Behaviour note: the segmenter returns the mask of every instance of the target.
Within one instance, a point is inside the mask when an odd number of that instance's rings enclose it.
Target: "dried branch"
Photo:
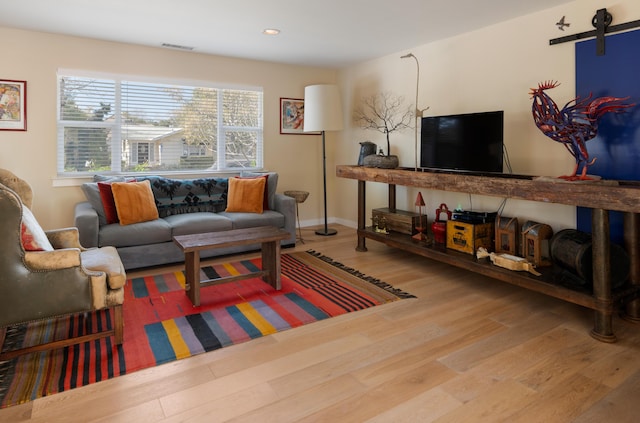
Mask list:
[[[387,143],[387,156],[390,155],[390,133],[411,127],[411,123],[415,113],[411,105],[404,111],[404,98],[386,92],[363,98],[361,105],[354,110],[354,120],[364,129],[373,129],[386,135]]]

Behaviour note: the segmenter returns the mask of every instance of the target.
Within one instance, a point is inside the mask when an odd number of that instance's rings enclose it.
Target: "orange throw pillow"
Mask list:
[[[263,213],[263,204],[266,178],[253,178],[249,179],[235,178],[229,178],[229,185],[226,212]]]
[[[265,210],[269,210],[269,181],[268,179],[269,175],[261,175],[259,176],[236,176],[233,178],[242,179],[249,179],[264,178],[265,180],[265,185],[263,197],[263,211]]]
[[[113,195],[118,217],[121,225],[126,225],[158,219],[159,217],[149,180],[139,182],[115,182],[111,184]]]

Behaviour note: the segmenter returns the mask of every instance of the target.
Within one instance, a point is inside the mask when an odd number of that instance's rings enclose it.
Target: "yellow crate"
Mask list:
[[[482,223],[476,224],[455,220],[447,220],[447,239],[446,246],[451,249],[474,255],[478,248],[483,247],[490,251],[493,249],[493,243],[494,223]]]

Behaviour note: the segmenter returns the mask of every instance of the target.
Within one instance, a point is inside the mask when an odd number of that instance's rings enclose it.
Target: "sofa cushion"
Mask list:
[[[259,213],[263,213],[263,203],[265,187],[265,178],[260,177],[258,178],[231,178],[229,181],[229,189],[226,212],[236,212]]]
[[[137,181],[150,180],[151,186],[160,218],[178,214],[197,212],[217,212],[222,211],[226,208],[226,204],[228,184],[228,178],[171,179],[158,176],[149,176],[145,177],[138,177]]]
[[[215,232],[234,229],[231,220],[224,216],[215,213],[205,212],[197,212],[167,216],[164,220],[171,226],[172,236],[211,232]]]
[[[267,188],[268,210],[275,210],[275,196],[277,188],[278,178],[278,172],[257,172],[243,171],[241,173],[241,177],[253,177],[267,175]]]
[[[101,225],[107,224],[106,216],[99,190],[98,185],[95,181],[91,183],[85,183],[80,186],[87,200],[91,205],[98,215],[99,223]]]
[[[97,182],[123,182],[134,179],[130,178],[99,175],[96,174],[93,178],[94,182],[85,183],[80,186],[87,200],[98,215],[99,223],[100,226],[107,224],[106,216],[99,188]]]
[[[119,222],[111,185],[111,182],[98,182],[97,184],[102,203],[107,224],[115,223]]]
[[[107,274],[107,282],[110,289],[114,290],[124,287],[126,282],[126,274],[116,249],[112,247],[105,247],[101,248],[92,248],[81,252],[81,260],[83,267],[89,270],[103,272]],[[107,301],[103,298],[100,302],[103,304]]]
[[[149,181],[125,183],[127,182],[116,182],[111,185],[118,217],[121,225],[126,225],[158,219],[158,211],[155,204],[154,196],[151,190]]]
[[[285,224],[285,218],[283,214],[269,210],[262,213],[263,214],[249,213],[222,212],[218,214],[225,217],[231,221],[233,225],[233,229],[238,229],[262,226],[273,226],[283,228]]]
[[[243,176],[236,176],[233,178],[240,179],[250,179],[263,178],[265,181],[265,186],[263,190],[263,198],[262,209],[264,210],[268,210],[270,209],[268,200],[269,200],[267,187],[268,175],[262,175],[260,176],[251,176],[247,177]],[[229,202],[229,198],[227,202],[228,204]]]
[[[100,228],[99,233],[98,246],[108,246],[121,247],[151,244],[172,241],[171,226],[163,218],[150,221],[132,224],[124,226],[117,224],[104,225]]]

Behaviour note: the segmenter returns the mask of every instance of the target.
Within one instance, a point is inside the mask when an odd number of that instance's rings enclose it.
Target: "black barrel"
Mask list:
[[[553,261],[576,274],[587,284],[592,286],[593,280],[592,238],[591,234],[573,229],[566,229],[558,232],[551,238],[550,245],[550,254]],[[621,246],[611,243],[610,248],[611,285],[613,288],[620,287],[628,279],[630,270],[630,260],[628,254]]]

